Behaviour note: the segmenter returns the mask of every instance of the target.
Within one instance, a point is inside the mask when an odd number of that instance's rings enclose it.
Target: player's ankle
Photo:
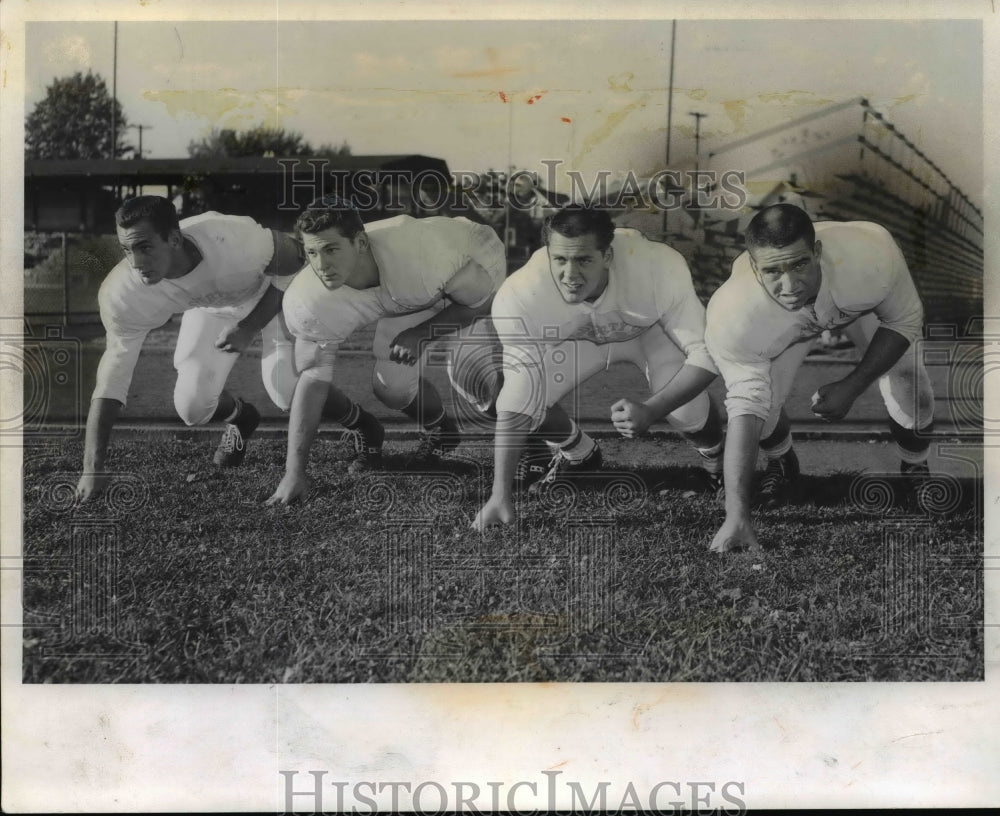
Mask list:
[[[556,448],[564,457],[572,462],[577,462],[581,461],[591,454],[597,445],[595,440],[584,432],[574,421],[570,436],[562,442],[557,444]]]

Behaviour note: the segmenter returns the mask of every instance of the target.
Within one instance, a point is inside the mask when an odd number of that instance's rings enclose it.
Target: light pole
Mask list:
[[[668,85],[666,142],[665,151],[665,169],[670,170],[673,89],[674,79],[674,60],[676,37],[676,18],[671,25],[670,65]],[[663,240],[667,242],[668,226],[668,209],[664,206],[662,214],[662,228]]]
[[[116,144],[117,136],[117,63],[118,39],[118,22],[114,20],[113,33],[113,60],[112,83],[111,135],[110,158],[114,159],[117,158]]]

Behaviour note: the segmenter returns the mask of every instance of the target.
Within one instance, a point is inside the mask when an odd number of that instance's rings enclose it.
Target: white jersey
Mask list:
[[[366,230],[379,274],[379,285],[362,291],[345,285],[329,291],[307,265],[284,294],[283,309],[288,328],[298,338],[331,347],[341,343],[356,330],[383,317],[411,313],[434,307],[446,297],[463,305],[477,308],[490,299],[506,276],[506,264],[503,244],[491,228],[460,217],[433,217],[418,219],[404,215],[368,224]]]
[[[271,231],[250,218],[209,212],[180,221],[182,235],[194,243],[203,258],[198,265],[180,278],[163,280],[151,285],[145,284],[127,260],[123,260],[108,274],[99,291],[100,313],[107,335],[107,346],[98,368],[94,398],[112,398],[124,403],[141,346],[149,331],[162,325],[174,314],[201,307],[218,316],[239,320],[249,314],[269,285],[270,278],[264,273],[274,254],[274,243]]]
[[[497,293],[492,309],[494,325],[505,348],[516,348],[518,360],[532,360],[540,366],[548,349],[569,340],[585,340],[599,345],[630,340],[658,324],[684,353],[688,362],[717,374],[717,370],[707,352],[704,341],[705,310],[695,293],[687,263],[677,251],[666,245],[648,240],[638,231],[620,228],[615,230],[607,288],[594,302],[566,303],[551,274],[547,249],[543,247],[534,253],[525,266],[510,276]]]
[[[770,362],[793,344],[815,338],[825,330],[843,328],[865,314],[874,313],[882,325],[906,337],[911,342],[922,334],[923,308],[904,259],[890,233],[881,226],[867,222],[821,222],[815,224],[816,237],[821,243],[820,263],[822,274],[820,289],[815,302],[791,313],[771,298],[753,273],[746,251],[734,260],[731,277],[712,295],[707,312],[706,342],[727,386],[726,408],[730,417],[751,414],[766,419],[771,407]]]

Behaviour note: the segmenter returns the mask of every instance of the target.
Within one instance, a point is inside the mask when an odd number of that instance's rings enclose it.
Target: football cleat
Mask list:
[[[542,478],[529,488],[529,493],[541,489],[542,485],[549,485],[559,481],[571,481],[576,477],[591,474],[601,469],[603,462],[603,455],[597,442],[589,454],[579,461],[572,461],[558,448],[551,457],[546,472]]]
[[[514,490],[523,490],[542,479],[549,471],[553,457],[552,452],[540,437],[530,436],[526,442],[524,451],[519,458],[515,472],[513,486]]]
[[[929,465],[926,461],[915,463],[910,463],[902,461],[900,465],[900,473],[904,476],[915,479],[928,478],[930,475]]]
[[[788,501],[794,481],[800,474],[799,462],[794,449],[790,449],[787,453],[777,458],[770,460],[761,480],[756,497],[756,504],[763,509],[774,509],[783,505]]]
[[[721,472],[711,472],[702,468],[702,474],[701,479],[703,487],[703,492],[720,499],[724,498],[725,493],[724,488],[724,474]]]
[[[353,445],[354,455],[348,466],[348,473],[353,475],[381,468],[382,460],[382,448],[385,434],[383,426],[377,421],[365,428],[357,428],[345,430],[341,437],[341,441],[348,441]]]
[[[460,442],[460,436],[453,422],[448,419],[431,429],[421,429],[419,442],[416,450],[407,461],[407,466],[430,466],[439,465],[444,456],[458,447]]]
[[[245,457],[247,440],[251,437],[259,424],[261,418],[258,411],[251,403],[245,403],[237,397],[237,415],[235,421],[227,424],[213,458],[214,465],[221,467],[237,467],[241,465]]]
[[[905,505],[919,509],[923,509],[924,502],[923,497],[931,478],[928,462],[910,463],[901,460],[900,473],[904,481],[901,499]]]

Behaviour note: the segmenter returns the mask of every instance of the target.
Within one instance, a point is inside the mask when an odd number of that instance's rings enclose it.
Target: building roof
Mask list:
[[[182,178],[201,175],[222,176],[259,176],[276,175],[288,172],[289,162],[299,162],[302,166],[302,172],[311,172],[306,163],[324,167],[322,171],[341,170],[353,173],[364,170],[387,171],[428,171],[442,174],[450,179],[447,163],[441,159],[415,154],[401,155],[368,155],[340,157],[328,159],[320,157],[230,157],[159,159],[31,160],[25,162],[25,179],[41,181],[48,179],[66,181],[76,178],[104,183],[139,184],[151,185],[175,183]]]

